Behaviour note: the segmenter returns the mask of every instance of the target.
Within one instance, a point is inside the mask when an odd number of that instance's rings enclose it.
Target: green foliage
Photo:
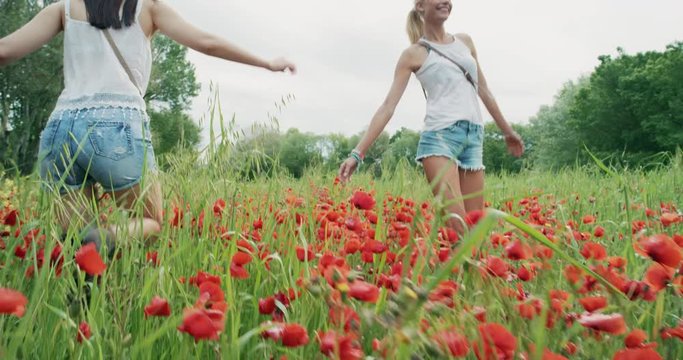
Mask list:
[[[162,111],[149,110],[150,122],[152,134],[153,146],[159,162],[162,168],[167,166],[165,155],[170,153],[194,148],[200,142],[200,127],[185,113],[178,110],[171,109]]]
[[[62,37],[60,36],[41,50],[12,65],[0,68],[0,150],[0,167],[17,170],[26,173],[32,170],[37,157],[39,135],[48,119],[51,111],[62,88],[63,79],[62,72]],[[0,1],[0,38],[16,30],[38,13],[49,1],[30,1]]]
[[[588,85],[588,79],[584,78],[576,82],[567,82],[555,97],[555,103],[551,106],[542,106],[537,115],[530,120],[530,132],[533,139],[533,151],[529,158],[533,166],[542,169],[557,169],[575,165],[577,160],[582,154],[582,142],[578,134],[569,127],[571,114],[570,110],[579,91]]]
[[[571,116],[568,126],[584,143],[590,149],[600,156],[607,157],[619,151],[624,151],[623,160],[626,165],[631,164],[638,165],[650,159],[653,155],[663,152],[673,152],[683,140],[683,74],[683,44],[678,43],[668,47],[665,52],[648,52],[629,55],[620,50],[618,57],[604,56],[600,58],[601,64],[590,77],[589,84],[579,91],[570,109]]]
[[[484,155],[484,162],[487,173],[498,173],[502,172],[509,173],[518,173],[523,169],[526,163],[526,159],[532,155],[530,153],[533,148],[533,140],[531,137],[531,132],[528,126],[513,124],[514,130],[524,139],[527,149],[523,158],[515,158],[509,154],[505,140],[502,133],[495,123],[486,123],[485,128]]]
[[[192,99],[198,95],[200,87],[196,80],[194,65],[186,59],[187,52],[187,48],[162,35],[156,35],[153,41],[153,67],[149,86],[145,96],[145,100],[155,105],[175,109],[188,110]]]

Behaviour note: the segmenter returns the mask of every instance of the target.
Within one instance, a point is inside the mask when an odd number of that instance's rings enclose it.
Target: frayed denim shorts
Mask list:
[[[61,193],[86,187],[95,183],[100,183],[106,193],[128,189],[139,183],[148,171],[156,172],[157,167],[152,146],[149,118],[145,111],[129,108],[105,107],[57,111],[52,114],[40,136],[39,161],[40,175],[46,186],[54,187]]]
[[[483,126],[462,120],[464,121],[458,121],[446,128],[433,131],[423,131],[421,134],[417,151],[416,161],[420,162],[425,158],[438,156],[447,158],[455,161],[460,169],[471,171],[480,171],[485,169],[483,162],[483,152],[484,130]]]

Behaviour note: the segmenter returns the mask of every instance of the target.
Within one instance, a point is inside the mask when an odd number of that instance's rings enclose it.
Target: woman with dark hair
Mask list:
[[[93,201],[95,184],[99,183],[105,192],[111,195],[123,209],[132,209],[139,199],[144,203],[142,219],[133,220],[123,229],[97,229],[92,226],[83,241],[100,243],[100,234],[105,234],[109,249],[113,249],[111,240],[119,235],[141,236],[152,239],[160,230],[162,219],[162,202],[160,186],[154,175],[157,169],[150,136],[149,122],[143,97],[148,84],[152,65],[150,40],[158,31],[183,45],[208,55],[273,71],[296,71],[293,64],[281,58],[267,61],[253,55],[214,35],[204,32],[186,21],[165,2],[158,0],[62,0],[46,7],[34,19],[17,31],[0,40],[0,66],[16,61],[40,48],[64,30],[64,73],[65,87],[45,128],[41,134],[39,156],[40,174],[46,185],[62,194],[65,204],[57,218],[65,232],[75,217],[81,217],[86,225],[94,221],[83,200]]]
[[[357,168],[366,152],[388,123],[407,86],[411,74],[415,74],[425,90],[427,110],[417,152],[417,161],[421,162],[434,194],[444,198],[449,216],[448,225],[460,233],[464,232],[464,219],[467,212],[483,209],[484,172],[483,157],[483,121],[478,99],[482,100],[498,127],[502,130],[508,149],[513,156],[520,157],[524,151],[523,141],[507,122],[489,88],[478,61],[476,49],[472,40],[467,34],[447,34],[444,25],[453,8],[451,0],[414,0],[414,5],[408,16],[407,30],[411,45],[403,53],[398,61],[393,83],[386,99],[374,115],[367,131],[357,146],[339,168],[339,176],[345,182]]]

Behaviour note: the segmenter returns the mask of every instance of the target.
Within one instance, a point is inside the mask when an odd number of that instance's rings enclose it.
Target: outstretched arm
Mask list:
[[[35,51],[47,43],[63,30],[62,19],[63,9],[63,4],[61,1],[48,6],[40,11],[32,20],[15,32],[0,40],[0,66],[7,65],[24,57]]]
[[[412,73],[419,65],[416,66],[419,48],[411,47],[404,51],[399,60],[395,71],[393,83],[386,98],[373,117],[368,129],[355,149],[361,154],[365,154],[377,138],[382,132],[393,115],[395,109],[404,93]],[[358,163],[353,158],[349,158],[341,165],[339,174],[341,181],[346,181],[357,167]]]
[[[504,117],[499,107],[495,98],[489,88],[485,77],[478,60],[476,48],[470,36],[466,34],[457,34],[458,38],[462,40],[470,49],[473,56],[477,62],[478,74],[478,92],[479,96],[496,123],[503,133],[509,150],[512,155],[519,158],[524,152],[524,144],[521,138],[511,127]]]
[[[172,8],[162,1],[155,0],[152,9],[152,16],[155,29],[159,31],[173,40],[183,45],[210,56],[216,57],[231,61],[263,68],[273,71],[283,71],[288,70],[294,74],[296,70],[295,65],[281,58],[269,61],[260,58],[232,44],[224,39],[212,34],[206,32],[196,27],[185,20]]]

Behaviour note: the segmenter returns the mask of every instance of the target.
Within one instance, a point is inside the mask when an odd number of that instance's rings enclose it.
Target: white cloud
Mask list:
[[[167,0],[188,20],[206,30],[216,33],[256,54],[268,58],[284,55],[295,61],[301,70],[297,76],[277,74],[215,59],[193,52],[188,56],[195,66],[204,90],[195,102],[192,112],[197,119],[206,112],[209,82],[217,83],[221,92],[221,104],[227,119],[235,114],[239,124],[246,126],[254,122],[264,122],[275,109],[273,103],[291,93],[297,97],[278,117],[283,128],[293,127],[317,133],[341,132],[347,134],[359,132],[366,127],[390,86],[396,60],[408,43],[404,30],[406,16],[412,5],[412,0],[263,0],[257,1],[191,0]],[[454,11],[447,25],[448,32],[468,32],[475,40],[483,70],[504,113],[510,122],[525,122],[544,104],[548,104],[564,82],[590,72],[598,64],[598,55],[615,53],[618,46],[630,53],[648,50],[662,50],[668,44],[683,38],[680,16],[683,12],[683,3],[679,0],[663,0],[647,3],[636,0],[580,0],[570,1],[525,0],[454,1]],[[424,114],[424,98],[414,77],[388,128],[391,132],[403,126],[419,130]]]

